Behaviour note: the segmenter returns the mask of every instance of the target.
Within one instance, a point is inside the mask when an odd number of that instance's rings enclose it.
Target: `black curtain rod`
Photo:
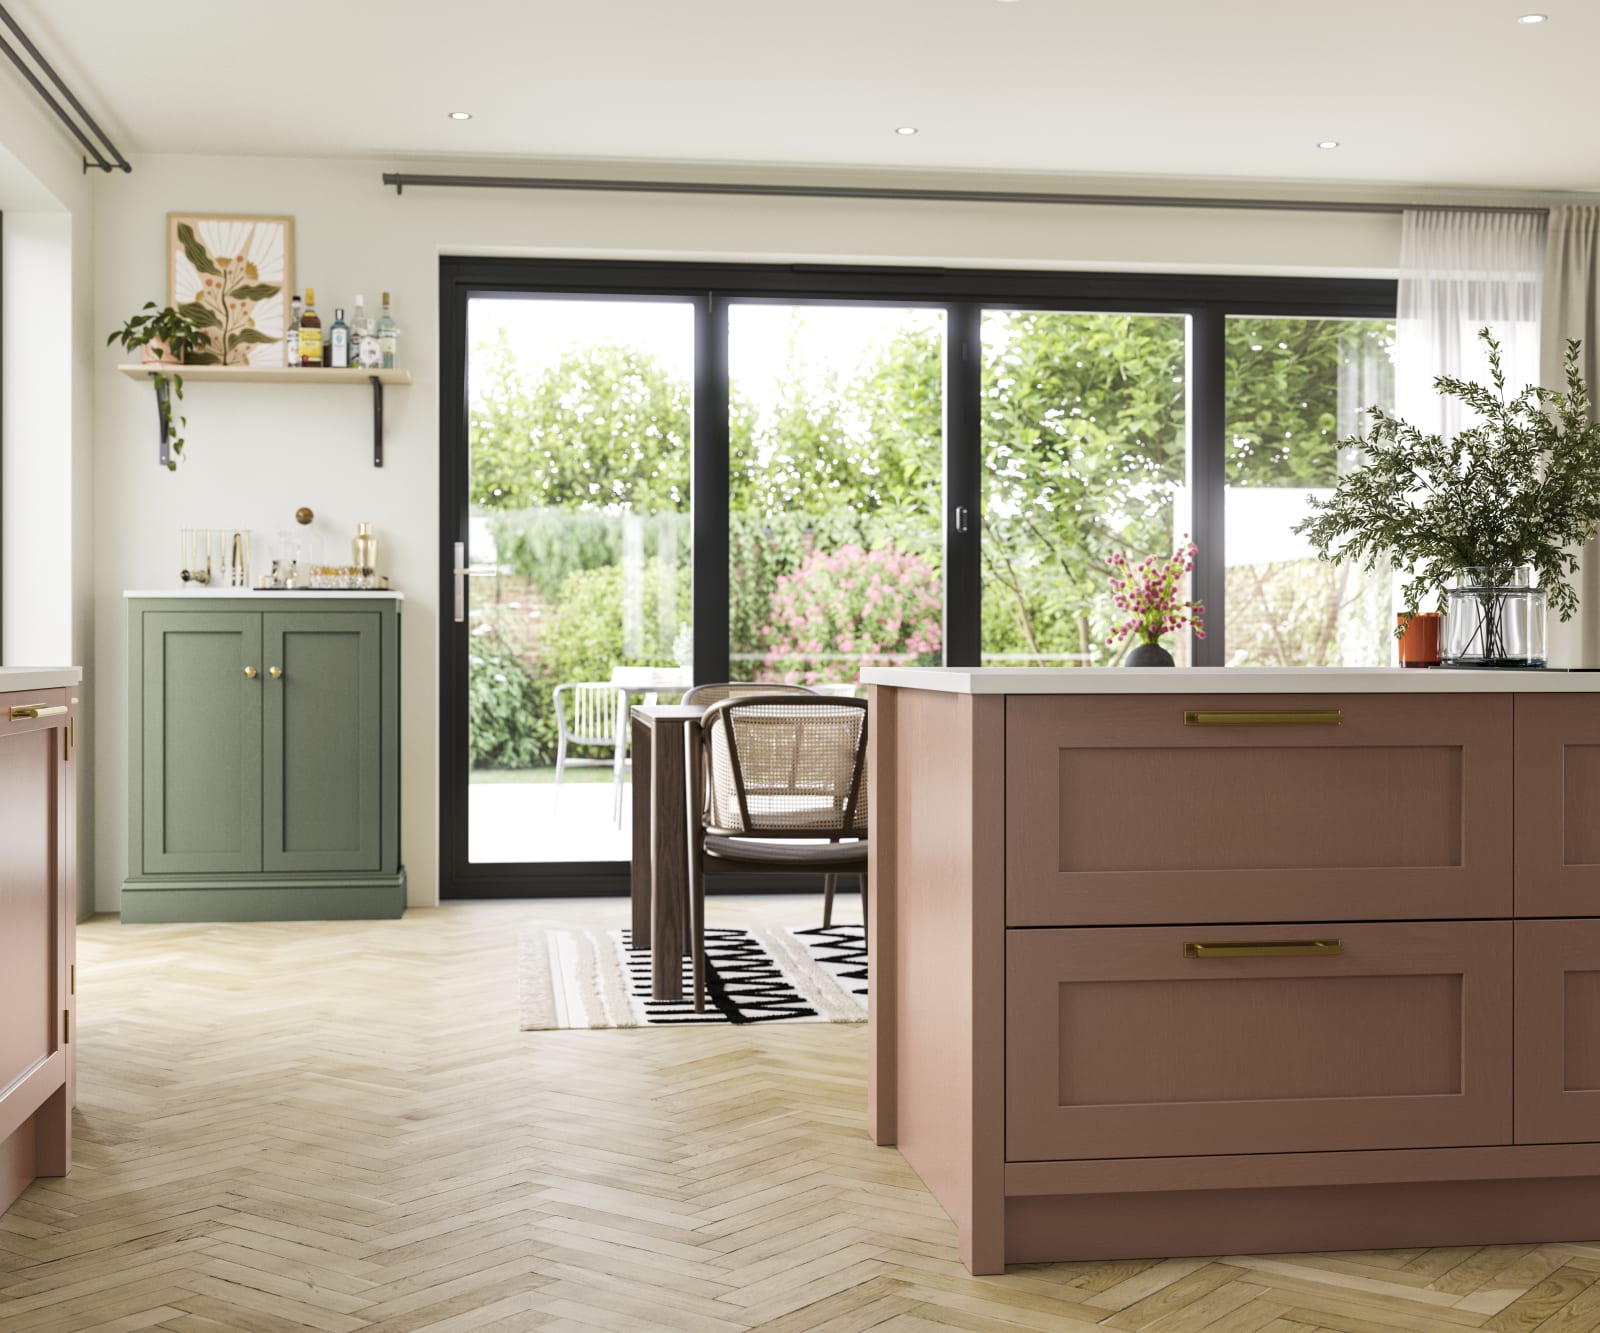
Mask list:
[[[927,188],[570,178],[448,175],[385,172],[381,180],[401,194],[406,186],[430,187],[612,192],[968,203],[1159,207],[1168,208],[1398,214],[1415,207],[1447,211],[1546,214],[1548,207],[1475,205],[1327,200],[1301,200],[976,190]]]
[[[27,53],[110,153],[112,161],[89,138],[4,37],[0,34],[0,49],[12,62],[49,108],[92,156],[83,160],[83,172],[94,166],[107,173],[117,169],[131,173],[132,167],[10,14],[0,4],[0,18]]]

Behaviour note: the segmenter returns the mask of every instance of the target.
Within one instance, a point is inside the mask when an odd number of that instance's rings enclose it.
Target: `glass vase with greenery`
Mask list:
[[[1365,465],[1339,478],[1331,497],[1309,499],[1313,513],[1293,529],[1308,538],[1322,560],[1355,562],[1368,571],[1394,566],[1409,572],[1401,593],[1408,618],[1431,592],[1461,619],[1463,606],[1471,607],[1470,624],[1457,624],[1458,660],[1495,664],[1534,659],[1510,635],[1520,618],[1510,605],[1536,588],[1565,622],[1579,605],[1570,578],[1579,571],[1578,550],[1592,538],[1600,521],[1600,427],[1591,419],[1576,339],[1566,345],[1565,392],[1532,385],[1508,397],[1499,344],[1486,327],[1479,334],[1488,352],[1489,386],[1441,374],[1433,386],[1468,409],[1474,421],[1450,438],[1424,431],[1375,406],[1368,435],[1345,442],[1365,454]]]

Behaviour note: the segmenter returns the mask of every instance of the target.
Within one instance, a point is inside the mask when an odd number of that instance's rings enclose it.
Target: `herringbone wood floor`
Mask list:
[[[1360,1333],[1468,1329],[1573,1333],[1600,1328],[1600,1244],[1050,1265],[974,1280],[953,1257],[953,1229],[896,1153],[871,1146],[863,1131],[865,1029],[819,1025],[704,1030],[519,1033],[515,1027],[515,937],[523,924],[624,915],[613,903],[469,904],[409,913],[402,922],[129,928],[103,917],[81,929],[77,1167],[69,1179],[36,1183],[0,1222],[0,1327],[4,1332],[163,1329],[178,1333],[492,1329],[939,1333],[949,1330],[1148,1330],[1152,1333]],[[815,900],[716,901],[716,918],[806,922]]]

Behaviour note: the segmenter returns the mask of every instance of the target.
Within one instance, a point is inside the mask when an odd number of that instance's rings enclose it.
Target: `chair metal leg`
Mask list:
[[[870,930],[870,918],[869,883],[867,873],[862,872],[860,876],[860,891],[862,911],[864,939],[868,938]]]
[[[838,876],[834,873],[825,874],[824,885],[823,924],[824,929],[830,928],[836,887]]]

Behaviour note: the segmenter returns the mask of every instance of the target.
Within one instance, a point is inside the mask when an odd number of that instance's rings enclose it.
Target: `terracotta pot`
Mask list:
[[[165,340],[155,339],[141,347],[141,364],[181,364],[180,358],[174,354]]]
[[[1409,618],[1403,611],[1397,614],[1397,624],[1404,628],[1398,642],[1398,660],[1402,667],[1431,667],[1439,665],[1441,660],[1441,615],[1437,612],[1420,612]]]
[[[1168,651],[1158,643],[1142,642],[1131,649],[1124,660],[1124,665],[1130,667],[1175,667],[1175,661]]]

